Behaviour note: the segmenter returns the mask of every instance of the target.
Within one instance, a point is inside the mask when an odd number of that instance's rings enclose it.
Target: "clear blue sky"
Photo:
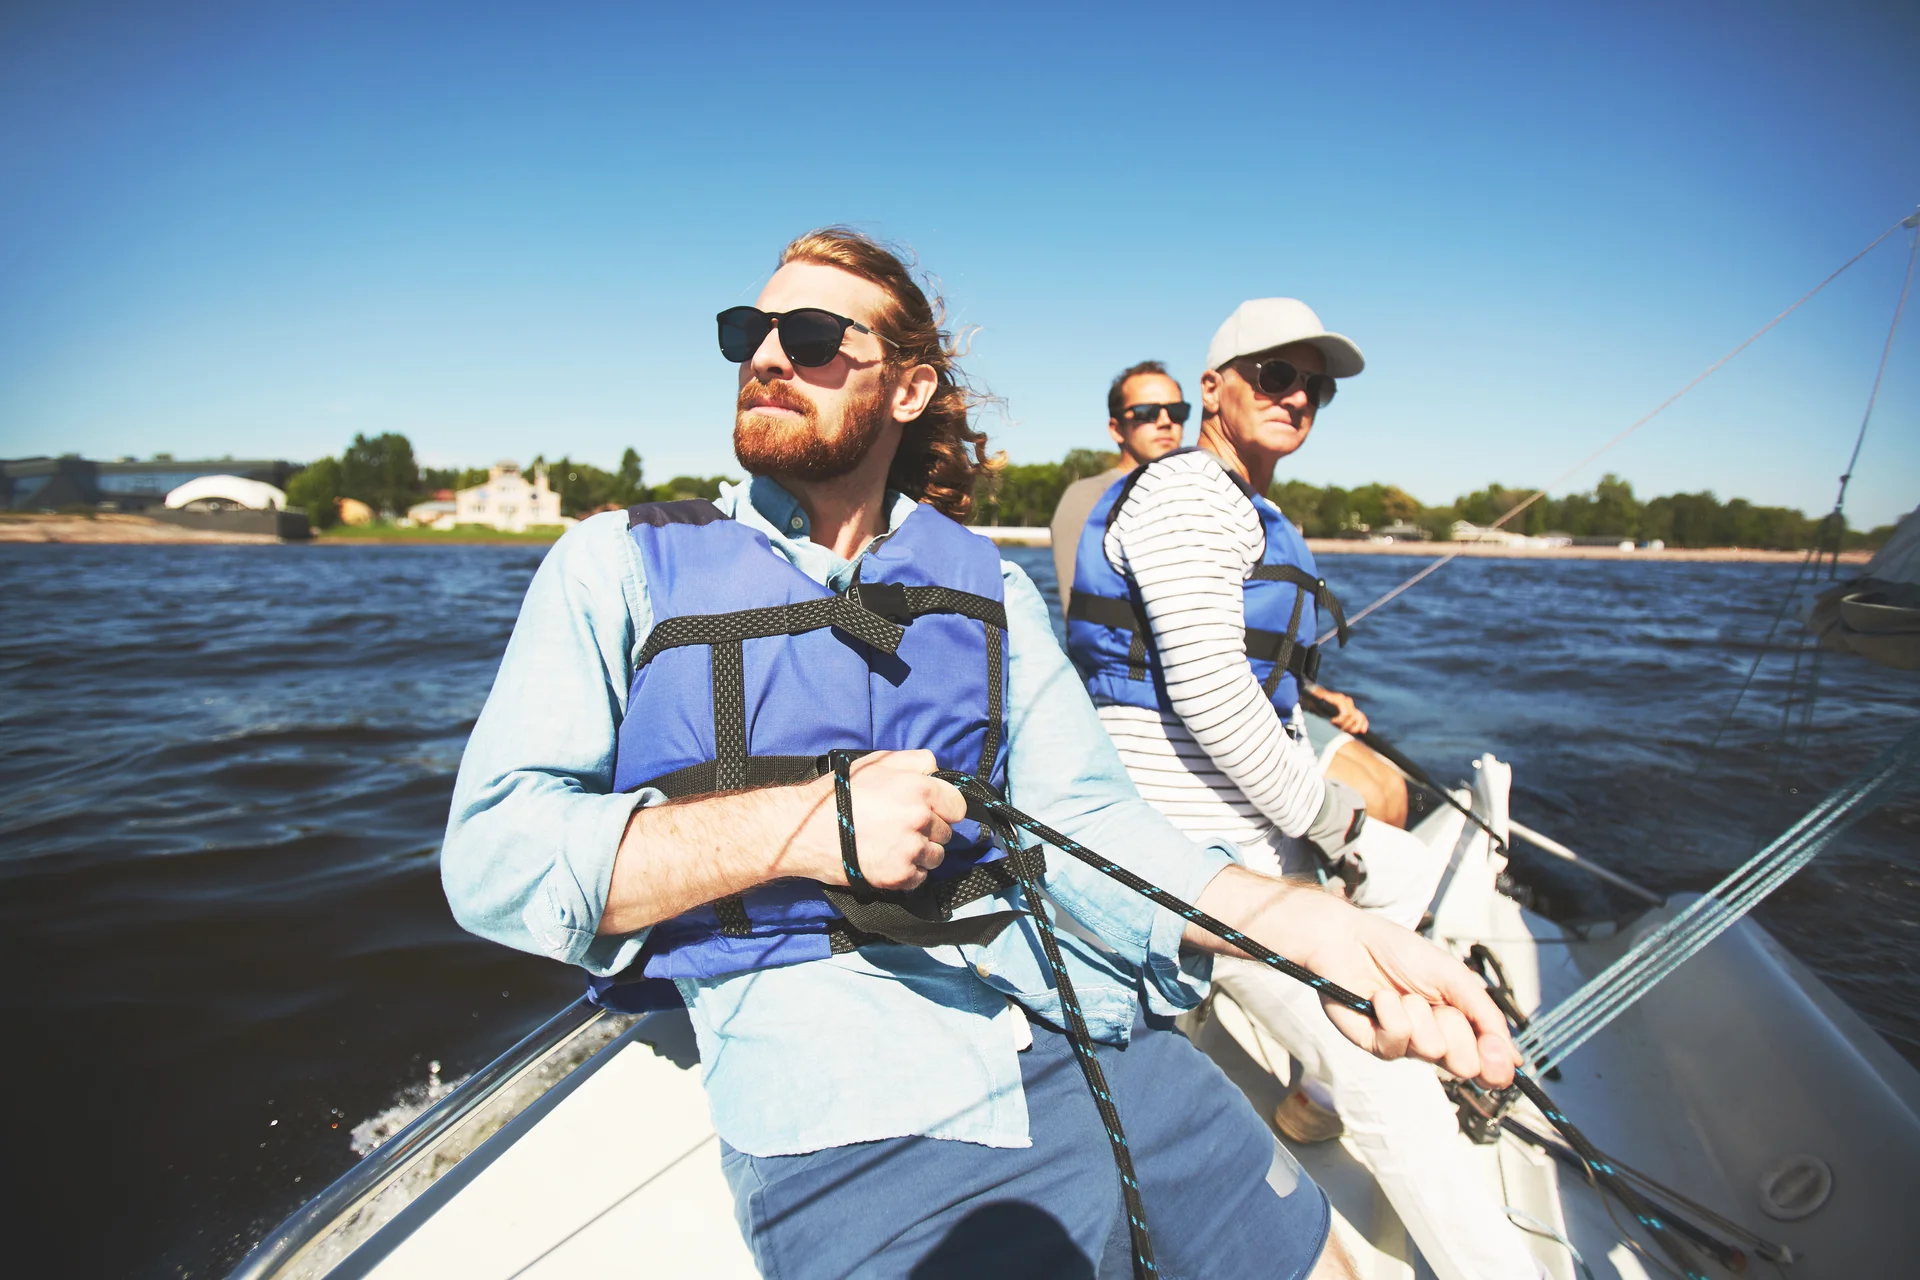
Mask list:
[[[1159,356],[1191,386],[1212,329],[1243,296],[1303,296],[1370,357],[1286,472],[1319,483],[1395,482],[1431,503],[1492,481],[1541,483],[1663,398],[1920,202],[1920,9],[1907,5],[1347,6],[527,5],[18,1],[0,8],[0,454],[320,456],[359,432],[404,431],[424,462],[445,465],[565,453],[609,466],[632,443],[652,477],[728,470],[732,370],[714,350],[712,313],[755,296],[781,242],[810,225],[843,220],[909,243],[940,278],[957,321],[981,326],[970,369],[1007,404],[987,426],[1017,462],[1103,441],[1105,383],[1125,363]],[[1647,493],[1699,488],[1824,511],[1857,425],[1906,259],[1901,236],[1603,463]],[[1856,526],[1883,522],[1920,502],[1920,313],[1903,330],[1849,506]]]

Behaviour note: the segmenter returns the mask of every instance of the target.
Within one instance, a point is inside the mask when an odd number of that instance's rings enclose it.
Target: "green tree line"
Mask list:
[[[359,433],[339,457],[325,457],[308,464],[291,478],[287,487],[289,505],[303,510],[316,527],[330,527],[339,521],[338,502],[342,497],[362,501],[382,519],[398,519],[413,505],[442,490],[458,490],[482,484],[489,478],[489,468],[419,468],[410,442],[404,434],[386,433],[371,437]],[[550,486],[560,497],[562,515],[576,518],[600,509],[628,506],[639,502],[718,497],[722,476],[675,476],[659,486],[644,483],[642,459],[634,449],[627,448],[617,468],[611,471],[565,456],[551,463],[537,454],[524,470],[529,474],[545,468]]]
[[[1709,490],[1639,499],[1629,482],[1609,472],[1591,490],[1537,500],[1504,526],[1513,532],[1659,541],[1678,548],[1737,547],[1796,550],[1811,547],[1823,521],[1791,508],[1759,506],[1739,497],[1723,501]],[[357,435],[339,457],[320,458],[297,473],[288,484],[289,501],[322,529],[336,523],[338,498],[356,498],[387,519],[396,518],[435,491],[467,488],[487,480],[487,468],[419,468],[406,435],[387,433],[375,437]],[[1284,479],[1271,485],[1270,498],[1311,537],[1352,536],[1398,524],[1419,526],[1437,540],[1450,540],[1455,520],[1487,526],[1532,493],[1531,488],[1492,484],[1440,506],[1428,506],[1398,486],[1377,483],[1347,488]],[[645,484],[641,456],[629,447],[613,471],[565,456],[550,463],[537,454],[526,470],[545,468],[566,517],[641,502],[717,497],[723,477],[674,476],[662,485]],[[983,479],[973,520],[980,525],[1045,526],[1068,484],[1113,468],[1117,453],[1075,448],[1060,461],[1007,465]],[[1847,547],[1877,547],[1891,534],[1892,525],[1868,531],[1845,530]]]
[[[1503,526],[1515,532],[1662,542],[1677,548],[1734,547],[1796,550],[1814,545],[1823,520],[1790,508],[1761,506],[1739,497],[1723,501],[1710,491],[1673,494],[1640,500],[1629,482],[1609,472],[1589,491],[1540,499]],[[1495,483],[1439,506],[1428,506],[1398,486],[1377,483],[1348,488],[1283,479],[1272,484],[1268,496],[1310,537],[1353,536],[1397,524],[1418,526],[1438,540],[1451,540],[1454,521],[1488,526],[1534,491]],[[1104,471],[1117,464],[1118,454],[1077,449],[1057,463],[1010,465],[985,481],[976,508],[975,524],[1041,527],[1049,523],[1063,491],[1077,479]],[[1846,547],[1878,547],[1891,533],[1891,525],[1868,531],[1845,530]]]

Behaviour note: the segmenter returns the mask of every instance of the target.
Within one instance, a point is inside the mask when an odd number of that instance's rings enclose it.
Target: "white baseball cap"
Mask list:
[[[1298,299],[1278,297],[1246,300],[1240,304],[1215,333],[1209,345],[1205,367],[1216,370],[1239,357],[1298,342],[1311,343],[1324,355],[1328,374],[1339,379],[1359,374],[1366,364],[1358,347],[1345,336],[1327,331],[1314,311]]]

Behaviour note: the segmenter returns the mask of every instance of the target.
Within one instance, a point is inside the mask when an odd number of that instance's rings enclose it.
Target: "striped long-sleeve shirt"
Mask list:
[[[1312,824],[1325,790],[1311,748],[1294,740],[1256,681],[1245,654],[1244,580],[1265,553],[1260,517],[1214,455],[1198,450],[1163,460],[1144,471],[1104,540],[1108,560],[1137,586],[1163,668],[1173,712],[1118,705],[1101,706],[1099,713],[1140,793],[1191,837],[1227,839],[1243,845],[1271,838],[1273,829],[1297,837]]]

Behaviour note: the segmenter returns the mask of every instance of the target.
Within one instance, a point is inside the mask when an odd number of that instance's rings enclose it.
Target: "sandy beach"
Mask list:
[[[1637,561],[1790,563],[1802,560],[1807,552],[1747,548],[1645,549],[1623,550],[1616,546],[1517,547],[1494,544],[1439,542],[1378,543],[1342,539],[1308,539],[1308,545],[1315,555],[1391,555],[1432,558],[1447,554],[1494,559],[1632,560]],[[1868,550],[1842,552],[1839,558],[1842,563],[1865,563],[1873,554]]]
[[[134,515],[104,513],[91,517],[76,515],[10,515],[0,518],[0,543],[183,544],[274,544],[282,540],[266,534],[245,534],[189,529]]]
[[[1407,542],[1379,543],[1350,539],[1306,539],[1315,555],[1386,555],[1433,558],[1452,553],[1479,558],[1512,559],[1557,559],[1780,563],[1801,561],[1806,552],[1739,548],[1636,550],[1624,551],[1615,546],[1520,547],[1493,544],[1465,544],[1449,542]],[[1045,547],[1052,542],[1047,527],[989,526],[978,530],[1000,545]],[[1869,550],[1843,552],[1839,559],[1844,563],[1865,563],[1872,556]]]

